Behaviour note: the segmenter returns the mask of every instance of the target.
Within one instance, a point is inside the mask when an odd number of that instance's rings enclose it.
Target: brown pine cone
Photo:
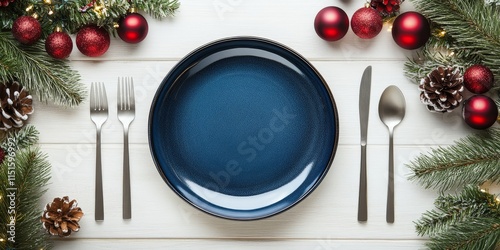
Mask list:
[[[14,128],[19,128],[23,126],[25,121],[28,119],[28,115],[32,114],[34,110],[32,105],[33,103],[32,96],[28,93],[26,89],[21,86],[18,82],[14,81],[15,82],[4,83],[0,83],[0,104],[1,116],[0,129],[5,131]]]
[[[51,235],[57,235],[61,237],[65,237],[69,236],[73,232],[78,232],[80,228],[79,223],[78,223],[83,215],[83,213],[81,209],[78,205],[76,200],[69,201],[69,198],[66,196],[62,198],[54,198],[53,202],[47,204],[42,216],[41,219],[43,226]]]
[[[462,94],[464,89],[463,82],[463,77],[459,69],[455,67],[438,67],[421,80],[419,88],[421,92],[420,97],[421,102],[426,105],[429,111],[434,112],[449,112],[459,106],[463,99]]]

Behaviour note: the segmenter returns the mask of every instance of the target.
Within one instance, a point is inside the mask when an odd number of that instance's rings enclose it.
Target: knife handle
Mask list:
[[[366,144],[362,144],[361,147],[361,157],[360,178],[359,192],[358,205],[358,221],[367,221],[367,179],[366,158]]]

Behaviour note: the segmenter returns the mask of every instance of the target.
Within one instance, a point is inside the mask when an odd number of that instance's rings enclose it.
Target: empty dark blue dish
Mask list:
[[[170,71],[161,84],[152,103],[149,120],[149,142],[153,158],[159,172],[171,189],[190,204],[212,215],[235,220],[251,220],[263,218],[282,212],[302,200],[317,187],[328,171],[336,150],[338,138],[338,117],[334,100],[325,81],[309,62],[297,53],[282,45],[266,39],[250,37],[236,37],[216,41],[198,48],[183,59]]]

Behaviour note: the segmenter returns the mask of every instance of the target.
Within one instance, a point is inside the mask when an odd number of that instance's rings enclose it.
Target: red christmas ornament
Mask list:
[[[332,6],[324,8],[317,13],[314,23],[315,30],[318,36],[327,41],[335,41],[339,40],[345,36],[349,28],[349,19],[345,11],[340,8]]]
[[[477,94],[481,94],[486,92],[490,90],[493,86],[494,80],[494,76],[492,72],[488,67],[481,65],[474,65],[465,70],[464,76],[464,86],[471,92]]]
[[[119,23],[119,27],[117,31],[120,38],[124,41],[128,43],[138,43],[144,40],[148,33],[148,24],[145,18],[141,14],[135,13],[130,13],[122,18]]]
[[[490,97],[483,95],[475,95],[470,98],[464,102],[463,111],[463,118],[467,124],[471,127],[475,129],[485,129],[490,127],[497,121],[498,113],[498,108],[495,103]]]
[[[45,42],[45,48],[47,53],[52,57],[58,59],[63,59],[68,57],[72,51],[73,47],[73,43],[70,37],[67,33],[60,31],[56,31],[54,32],[48,36]]]
[[[375,9],[371,8],[361,8],[354,13],[351,19],[351,27],[354,33],[359,37],[363,39],[370,39],[376,36],[380,33],[382,29],[383,23],[382,17],[380,15]]]
[[[12,28],[12,33],[15,39],[21,43],[27,45],[31,45],[37,42],[40,38],[42,34],[42,29],[40,24],[38,20],[33,17],[29,16],[19,16],[14,22]]]
[[[108,32],[104,28],[94,25],[90,25],[84,27],[78,31],[76,38],[76,45],[80,52],[87,56],[92,57],[97,57],[102,55],[108,50],[110,43],[110,37]]]
[[[428,40],[430,36],[430,25],[427,19],[421,14],[416,12],[410,11],[399,15],[395,20],[393,24],[392,33],[393,38],[396,43],[401,47],[405,49],[411,50],[416,49],[424,45]]]
[[[0,7],[6,7],[11,3],[15,1],[13,0],[0,0]]]

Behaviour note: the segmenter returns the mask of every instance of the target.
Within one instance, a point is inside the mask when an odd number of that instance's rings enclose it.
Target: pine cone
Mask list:
[[[69,198],[66,196],[62,198],[54,198],[53,202],[47,204],[42,216],[41,219],[44,228],[52,235],[58,235],[61,237],[65,237],[69,236],[73,232],[78,232],[80,228],[78,223],[83,215],[82,209],[76,205],[78,205],[76,200],[69,201]]]
[[[28,119],[28,115],[33,113],[33,102],[32,97],[17,81],[1,84],[0,82],[0,102],[1,116],[0,129],[5,131],[13,127],[15,128],[19,128],[23,126],[25,121]]]
[[[375,9],[384,17],[392,16],[397,14],[398,13],[400,9],[400,4],[405,0],[371,0],[370,2],[370,6]]]
[[[460,105],[463,98],[462,93],[464,89],[463,82],[463,77],[461,74],[459,69],[455,67],[438,67],[421,80],[419,88],[421,92],[420,97],[421,102],[426,105],[429,111],[434,112],[449,112]]]

